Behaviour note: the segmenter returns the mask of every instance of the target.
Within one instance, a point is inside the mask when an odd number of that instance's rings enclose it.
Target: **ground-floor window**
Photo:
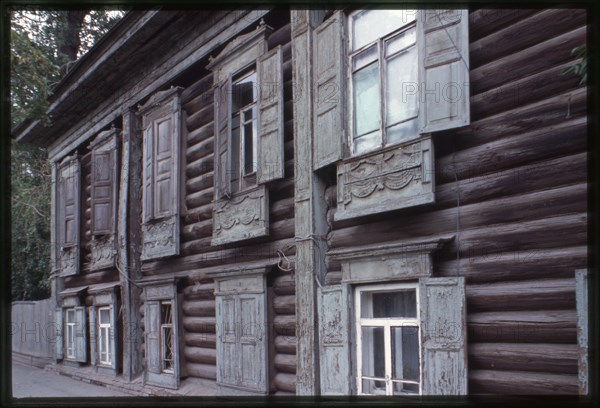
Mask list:
[[[98,310],[98,319],[99,325],[98,340],[99,360],[101,364],[110,365],[112,364],[112,343],[110,338],[111,324],[111,307],[100,307]]]
[[[174,342],[173,319],[172,314],[172,303],[169,301],[163,301],[161,304],[160,338],[161,350],[161,367],[163,372],[170,373],[174,373],[174,350],[173,346]]]
[[[356,320],[356,331],[357,390],[359,394],[391,395],[408,394],[421,394],[420,377],[421,373],[418,292],[418,283],[412,284],[378,285],[357,286],[355,290]]]
[[[75,332],[76,326],[75,313],[75,309],[68,309],[65,311],[66,319],[65,317],[66,327],[66,357],[72,359],[76,358],[75,351]]]

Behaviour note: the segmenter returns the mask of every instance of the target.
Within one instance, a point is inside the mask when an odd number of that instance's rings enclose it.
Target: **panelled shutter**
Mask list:
[[[160,338],[160,301],[146,301],[145,318],[146,344],[146,367],[149,372],[160,374],[161,372],[161,361]]]
[[[80,213],[81,209],[80,180],[80,164],[78,156],[75,155],[68,158],[59,166],[58,177],[58,196],[57,223],[57,237],[59,245],[59,249],[57,259],[57,266],[62,276],[67,276],[79,273],[79,266],[80,248],[79,244],[80,232]]]
[[[175,168],[175,156],[177,148],[178,139],[177,134],[177,114],[173,113],[165,117],[154,121],[154,139],[155,143],[154,147],[155,151],[154,163],[154,217],[158,218],[170,216],[175,213],[176,198],[178,186],[176,181]]]
[[[345,289],[340,285],[333,285],[318,289],[319,335],[320,375],[321,395],[349,395],[351,391],[350,386],[351,382],[350,373],[350,348],[348,330],[348,307],[349,303]]]
[[[120,354],[117,345],[117,340],[119,335],[118,320],[118,311],[117,304],[115,304],[110,306],[110,325],[111,323],[110,332],[111,356],[111,363],[112,369],[117,370],[120,358]]]
[[[343,147],[345,143],[345,122],[344,118],[345,92],[344,70],[345,64],[345,39],[344,25],[345,17],[342,11],[337,11],[328,19],[315,29],[313,39],[314,94],[313,165],[313,169],[316,170],[335,162],[343,157]]]
[[[215,149],[217,164],[215,171],[215,188],[216,200],[229,196],[231,192],[231,176],[230,172],[231,152],[228,147],[231,143],[231,95],[232,79],[230,74],[227,79],[221,82],[215,92]]]
[[[217,361],[218,371],[217,382],[225,384],[238,384],[238,377],[239,361],[237,349],[237,330],[239,330],[236,320],[237,299],[232,296],[218,296],[216,300],[217,312]]]
[[[258,61],[258,76],[259,88],[258,111],[258,145],[257,182],[261,184],[284,177],[284,116],[283,73],[282,69],[283,65],[282,48],[279,46],[262,56]]]
[[[240,294],[237,300],[238,304],[240,321],[239,324],[239,336],[238,341],[239,359],[240,385],[263,392],[267,392],[267,365],[265,364],[267,357],[267,352],[266,348],[268,336],[265,329],[266,313],[265,294]]]
[[[55,311],[55,326],[56,330],[55,343],[55,356],[56,360],[61,360],[64,356],[64,346],[63,333],[64,329],[63,324],[63,312],[62,308],[56,308]]]
[[[145,223],[149,221],[153,218],[154,210],[153,200],[154,202],[153,163],[154,152],[153,143],[153,127],[151,122],[143,129],[143,162],[144,160],[143,169],[143,218]]]
[[[427,9],[418,11],[417,16],[417,41],[419,61],[420,108],[419,113],[420,133],[424,133],[445,130],[465,126],[470,123],[469,80],[468,9]]]
[[[76,325],[75,340],[75,360],[79,362],[87,362],[87,322],[85,308],[84,306],[75,307],[75,321]]]
[[[115,204],[113,199],[115,186],[116,168],[116,155],[114,150],[110,151],[100,151],[92,150],[92,174],[91,197],[91,227],[93,235],[106,234],[114,233],[114,208]]]
[[[90,363],[94,366],[98,364],[99,360],[99,353],[100,347],[98,343],[99,339],[99,331],[97,319],[97,310],[95,306],[90,306],[88,312],[89,316],[90,334]]]
[[[452,277],[450,278],[421,278],[419,284],[420,299],[421,341],[422,390],[423,395],[467,395],[466,314],[465,287],[464,277]]]

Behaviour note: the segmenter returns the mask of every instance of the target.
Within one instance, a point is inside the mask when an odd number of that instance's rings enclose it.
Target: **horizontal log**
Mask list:
[[[189,361],[186,365],[187,374],[191,377],[195,377],[216,380],[216,365],[205,364],[189,363]]]
[[[328,271],[325,277],[325,284],[328,285],[333,285],[338,284],[341,282],[342,276],[342,272],[338,270],[334,270],[336,271]]]
[[[556,36],[564,33],[586,24],[586,9],[550,9],[541,11],[514,23],[510,24],[483,38],[470,43],[469,50],[469,60],[471,69],[501,57],[535,45],[547,39],[551,36]]]
[[[187,147],[186,152],[186,158],[187,162],[193,162],[204,157],[209,154],[213,153],[214,144],[212,138],[207,138],[193,145]]]
[[[188,130],[191,130],[199,128],[204,125],[213,120],[213,104],[206,104],[202,109],[189,115],[186,119],[186,126]]]
[[[216,365],[216,349],[212,348],[190,347],[188,346],[184,348],[184,355],[187,361],[193,363],[201,364],[205,364]]]
[[[473,95],[498,86],[505,83],[530,75],[553,66],[568,62],[574,59],[571,53],[572,49],[586,42],[586,27],[581,27],[557,36],[530,47],[493,61],[470,71],[470,80],[471,94]]]
[[[587,122],[586,117],[576,117],[557,124],[523,133],[517,133],[505,138],[499,139],[471,148],[459,151],[454,155],[450,154],[439,158],[435,163],[436,169],[443,169],[435,175],[440,177],[435,181],[440,184],[458,179],[469,178],[493,172],[501,171],[541,160],[578,153],[586,150]]]
[[[195,283],[191,286],[186,286],[183,290],[184,298],[184,302],[198,300],[203,300],[207,299],[214,298],[214,281],[211,279],[202,283]]]
[[[183,221],[184,225],[190,224],[207,220],[212,220],[212,214],[213,206],[212,202],[202,206],[187,210],[185,216],[184,214]]]
[[[276,314],[280,315],[284,315],[286,314],[291,315],[295,314],[295,308],[296,304],[295,295],[287,295],[285,296],[275,296],[273,300],[273,307]]]
[[[214,171],[214,153],[195,161],[186,164],[186,177],[191,178],[196,177],[202,174]]]
[[[204,125],[199,128],[195,129],[189,131],[186,138],[187,146],[192,146],[203,141],[208,139],[212,140],[212,137],[214,132],[214,128],[213,121],[212,121]]]
[[[181,234],[182,238],[186,241],[212,236],[212,220],[206,220],[200,222],[186,225],[181,228]]]
[[[543,280],[526,280],[514,282],[506,282],[490,284],[470,285],[466,287],[467,304],[470,311],[498,311],[521,310],[568,309],[576,307],[575,300],[575,279],[545,279]]]
[[[282,335],[291,336],[295,336],[296,323],[296,319],[295,315],[276,315],[273,319],[273,326],[277,334]]]
[[[274,380],[274,384],[278,390],[290,392],[295,393],[296,391],[296,375],[294,374],[280,372],[275,375]]]
[[[215,316],[215,302],[212,300],[191,300],[187,299],[182,303],[182,307],[183,311],[186,316],[191,316],[202,317]]]
[[[272,32],[268,38],[268,42],[269,50],[279,45],[284,45],[291,41],[291,24],[289,23]]]
[[[198,80],[183,90],[180,97],[182,105],[186,105],[195,97],[205,92],[212,87],[213,79],[213,73],[211,72]]]
[[[84,286],[101,283],[108,283],[112,281],[118,281],[118,277],[115,277],[113,271],[109,270],[103,270],[96,272],[90,272],[83,274],[66,277],[64,279],[64,288],[76,287],[80,286]]]
[[[294,397],[296,396],[295,392],[289,392],[285,391],[277,390],[272,395],[280,397]]]
[[[275,337],[274,344],[276,352],[282,354],[291,354],[296,355],[296,348],[297,340],[295,336],[287,335],[279,335]]]
[[[204,190],[213,186],[213,173],[211,172],[209,173],[205,173],[199,176],[186,180],[186,193],[191,194],[196,193],[202,190]]]
[[[216,325],[216,317],[193,317],[183,316],[183,325],[186,331],[190,332],[199,333],[214,333]]]
[[[213,105],[214,101],[214,90],[212,87],[199,94],[183,106],[184,109],[187,113],[189,115],[199,111],[207,105]]]
[[[274,364],[277,371],[287,373],[296,374],[296,356],[288,354],[276,354],[274,360]]]
[[[213,198],[213,190],[212,186],[194,193],[192,193],[187,195],[185,200],[187,208],[191,209],[203,206],[208,204],[212,202]]]
[[[183,338],[184,338],[184,342],[186,346],[207,348],[216,348],[216,334],[210,333],[204,333],[200,334],[196,333],[184,333]]]
[[[580,79],[576,74],[562,74],[567,69],[581,60],[575,60],[542,70],[531,75],[512,81],[493,89],[471,96],[471,118],[476,121],[482,118],[509,110],[518,108],[524,105],[534,103],[578,88]],[[542,116],[530,118],[534,121],[547,125]],[[568,107],[565,103],[562,114],[563,118],[569,115]],[[508,119],[509,115],[505,115],[507,123],[513,123],[514,119]],[[557,77],[562,79],[556,81]],[[532,126],[529,130],[534,129]]]
[[[469,36],[471,41],[475,41],[498,30],[516,23],[518,21],[538,12],[539,12],[539,9],[505,9],[484,8],[473,11],[469,16]]]
[[[436,208],[444,208],[456,205],[459,199],[461,205],[466,205],[503,196],[507,197],[532,191],[554,188],[587,180],[587,154],[586,152],[563,157],[541,161],[503,171],[447,183],[436,186]]]
[[[541,372],[557,374],[578,374],[578,346],[574,344],[562,344],[500,343],[470,343],[468,349],[469,367],[474,369],[507,370]]]
[[[491,312],[473,313],[467,315],[468,331],[467,336],[470,342],[535,343],[576,343],[576,310],[556,310],[554,311],[525,311]]]
[[[516,371],[469,370],[469,389],[474,393],[482,393],[524,395],[578,395],[578,377],[575,375],[547,374]]]
[[[441,262],[436,262],[435,267],[440,276],[464,276],[468,283],[479,283],[527,279],[572,278],[574,269],[588,268],[588,248],[586,243],[585,245],[553,249],[546,249],[534,248],[527,250],[518,249],[502,253],[486,254]]]
[[[291,295],[295,294],[295,281],[293,275],[288,273],[277,276],[273,281],[273,291],[278,295]]]
[[[271,222],[281,221],[287,219],[292,219],[294,216],[294,197],[289,197],[275,201],[270,203],[269,213]]]

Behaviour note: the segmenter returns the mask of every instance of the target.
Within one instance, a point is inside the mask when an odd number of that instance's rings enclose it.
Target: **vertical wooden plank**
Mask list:
[[[313,169],[317,170],[342,158],[345,144],[345,116],[344,112],[345,92],[346,87],[344,82],[345,52],[345,16],[343,11],[337,11],[314,31],[313,44],[313,57],[311,62],[314,69],[314,115],[313,146],[314,152]]]
[[[466,307],[464,281],[464,277],[453,277],[451,278],[421,278],[419,284],[419,316],[421,324],[421,386],[423,395],[467,395],[466,328]]]
[[[217,340],[217,383],[238,385],[238,378],[239,356],[237,345],[237,334],[236,315],[237,303],[235,298],[231,296],[217,296],[216,301]]]
[[[419,114],[420,133],[424,133],[450,129],[470,124],[469,80],[468,9],[424,9],[417,12],[417,44],[419,64],[420,104]]]
[[[284,177],[284,126],[283,107],[284,103],[283,88],[283,67],[282,48],[279,46],[262,56],[258,61],[258,76],[259,88],[258,111],[258,148],[257,183],[261,184]]]
[[[55,327],[56,331],[55,340],[55,360],[62,360],[64,356],[64,345],[63,334],[64,330],[63,321],[63,312],[62,308],[57,308],[54,313],[55,317]]]
[[[160,341],[160,301],[146,301],[144,315],[145,320],[146,350],[146,368],[148,372],[160,374],[161,370]]]
[[[589,371],[588,366],[589,362],[588,357],[588,339],[589,333],[588,324],[589,320],[588,285],[588,269],[575,270],[576,292],[577,324],[577,335],[579,350],[578,372],[579,384],[579,395],[588,395],[588,375]]]
[[[215,141],[214,150],[216,158],[216,164],[214,173],[215,195],[215,201],[223,197],[229,196],[231,191],[230,172],[231,149],[228,148],[231,142],[231,122],[230,118],[231,106],[231,74],[227,79],[218,84],[214,94],[215,104],[215,118],[214,122],[215,132]]]
[[[76,361],[85,363],[87,360],[87,322],[85,310],[85,306],[79,306],[75,308],[76,335],[75,342],[75,359]]]
[[[116,296],[113,292],[113,302],[110,308],[111,327],[110,330],[111,357],[111,366],[113,370],[117,373],[121,356],[120,355],[118,347],[118,341],[120,333],[118,322],[118,313],[119,305],[118,305]]]
[[[153,158],[154,154],[153,141],[153,133],[154,131],[152,123],[147,123],[143,131],[143,211],[143,218],[145,223],[152,219],[154,213],[153,200],[154,193],[153,191],[154,187],[153,178]]]
[[[96,318],[97,310],[95,306],[90,306],[88,311],[89,317],[89,325],[90,349],[90,363],[92,366],[96,366],[99,360],[98,329]]]

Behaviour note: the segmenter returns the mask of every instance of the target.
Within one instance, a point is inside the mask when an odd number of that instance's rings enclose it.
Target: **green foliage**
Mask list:
[[[586,44],[584,44],[579,46],[572,49],[571,54],[582,60],[578,63],[571,66],[564,71],[563,74],[572,73],[581,77],[579,85],[585,85],[587,82],[587,48]]]

